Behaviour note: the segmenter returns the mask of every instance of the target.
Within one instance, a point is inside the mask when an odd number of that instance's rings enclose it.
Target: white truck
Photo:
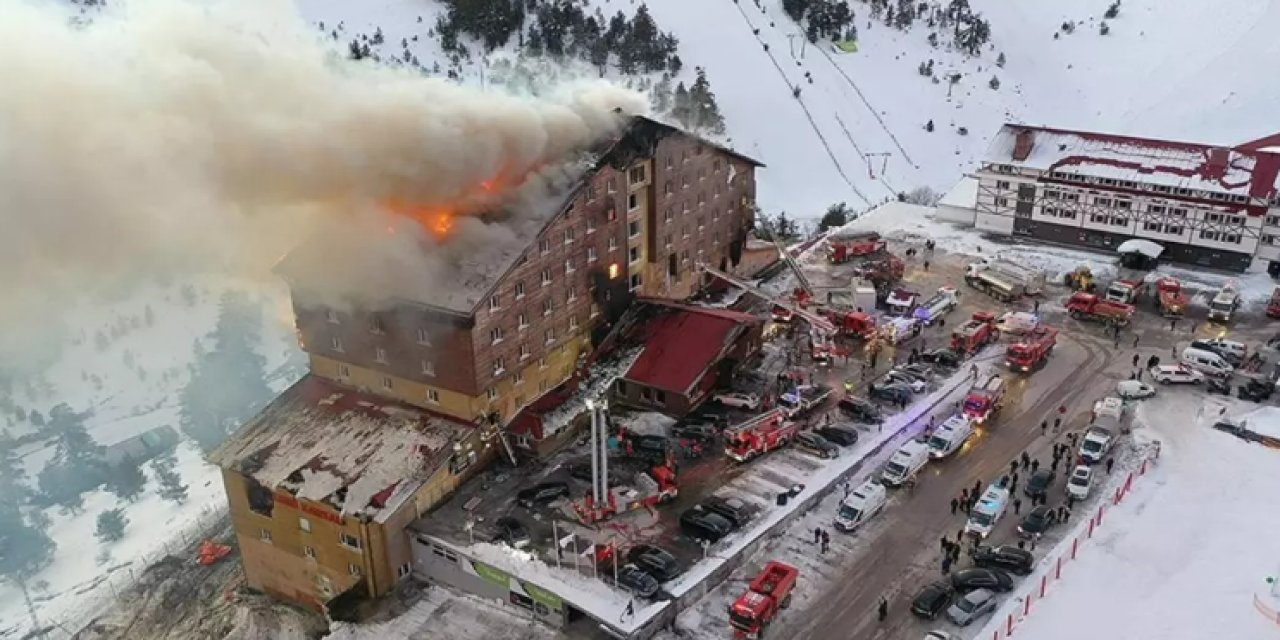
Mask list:
[[[989,288],[999,289],[1001,294],[1011,295],[1010,299],[1025,295],[1038,295],[1044,292],[1046,281],[1045,271],[1024,266],[1006,259],[989,259],[985,258],[967,265],[965,277],[967,282],[976,288],[987,290],[982,284],[987,284]],[[999,297],[993,291],[986,291],[994,296]]]
[[[917,306],[913,313],[914,317],[926,326],[931,326],[940,318],[955,309],[958,305],[958,298],[954,287],[941,287],[936,294]]]
[[[935,459],[947,457],[960,449],[973,433],[973,426],[970,419],[961,414],[956,414],[944,421],[933,433],[928,442],[930,456]]]
[[[888,309],[888,314],[901,317],[911,317],[912,313],[915,309],[920,295],[915,292],[905,289],[894,289],[887,297],[885,303]]]
[[[923,468],[929,459],[928,450],[925,444],[914,440],[908,442],[893,454],[883,470],[881,477],[883,483],[892,486],[900,486],[914,478],[921,468]]]
[[[1237,285],[1234,281],[1228,281],[1219,291],[1210,302],[1208,317],[1210,321],[1229,322],[1241,303]]]
[[[1100,416],[1086,431],[1080,443],[1078,452],[1081,458],[1088,464],[1096,464],[1102,461],[1110,451],[1120,430],[1120,424],[1119,420],[1110,416]]]
[[[971,510],[964,531],[976,535],[980,538],[986,538],[992,531],[1007,509],[1010,497],[1007,488],[991,484],[985,491]]]

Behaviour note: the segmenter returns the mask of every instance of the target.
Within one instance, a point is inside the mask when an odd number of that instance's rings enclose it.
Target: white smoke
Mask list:
[[[67,297],[160,270],[217,268],[243,274],[266,274],[271,264],[300,241],[319,232],[350,236],[386,227],[366,219],[387,198],[427,205],[473,199],[478,184],[489,180],[513,188],[538,169],[617,130],[621,119],[614,109],[637,114],[647,108],[641,95],[601,81],[549,88],[538,98],[484,92],[401,70],[351,62],[303,23],[287,0],[119,0],[87,22],[73,20],[68,7],[30,0],[0,2],[0,286],[0,355],[29,342],[25,329],[45,325]],[[406,260],[420,260],[421,244],[403,242]]]

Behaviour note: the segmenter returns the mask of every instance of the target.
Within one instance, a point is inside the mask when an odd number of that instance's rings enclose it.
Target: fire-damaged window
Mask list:
[[[382,319],[380,315],[372,312],[369,317],[369,332],[380,335],[385,334],[385,327]]]
[[[638,165],[630,169],[629,174],[629,181],[632,186],[641,184],[646,181],[646,168],[642,165]]]
[[[273,492],[262,485],[252,478],[246,477],[245,479],[246,497],[250,510],[262,516],[271,517],[275,503]]]
[[[639,205],[638,200],[638,196],[635,192],[628,195],[628,210],[633,211],[637,209]]]
[[[458,475],[474,464],[478,458],[474,451],[457,451],[451,456],[449,467],[451,474]]]
[[[341,339],[334,335],[331,339],[331,350],[338,352],[343,352],[343,345]]]
[[[340,544],[345,547],[352,550],[360,551],[362,547],[361,540],[358,538],[347,533],[340,533]]]
[[[326,319],[329,323],[334,324],[340,324],[340,319],[337,311],[330,309],[326,309]]]
[[[673,276],[678,276],[678,262],[676,253],[672,253],[668,255],[668,275]]]
[[[419,327],[416,332],[416,337],[418,344],[425,346],[431,346],[431,342],[429,333],[426,328]]]

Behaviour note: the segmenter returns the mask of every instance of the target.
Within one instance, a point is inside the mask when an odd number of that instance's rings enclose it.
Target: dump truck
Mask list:
[[[1042,270],[1027,267],[1005,259],[983,259],[966,266],[966,282],[994,296],[1008,295],[1010,300],[1025,295],[1038,295],[1044,292],[1046,277]]]
[[[1208,317],[1210,321],[1229,322],[1240,304],[1240,298],[1235,281],[1228,281],[1217,293],[1210,303]]]
[[[829,261],[834,264],[842,264],[859,257],[871,255],[885,250],[886,242],[882,240],[879,234],[874,232],[861,233],[827,238],[827,253]]]
[[[1072,317],[1078,320],[1085,320],[1104,323],[1109,326],[1125,326],[1131,321],[1134,311],[1133,305],[1104,300],[1093,294],[1077,292],[1070,297],[1066,305],[1067,310]]]
[[[1127,304],[1134,304],[1139,297],[1143,288],[1143,284],[1141,281],[1129,279],[1119,279],[1112,282],[1108,287],[1105,293],[1105,300],[1111,302],[1115,302]]]
[[[1169,318],[1181,317],[1184,313],[1189,299],[1182,291],[1181,283],[1176,278],[1168,277],[1162,277],[1156,281],[1157,303],[1162,316]]]
[[[723,433],[726,456],[738,462],[745,462],[764,454],[787,445],[793,440],[798,431],[798,426],[789,420],[786,409],[780,408],[765,413],[728,428]]]
[[[917,306],[913,313],[914,317],[926,326],[930,326],[940,318],[955,309],[958,304],[958,300],[955,289],[951,287],[942,287],[931,297]]]
[[[1005,390],[1004,379],[998,375],[992,375],[984,383],[974,386],[967,395],[962,406],[963,414],[977,424],[983,424],[997,413],[1002,406],[1001,402]]]
[[[795,567],[771,560],[749,584],[747,590],[735,600],[729,608],[729,619],[735,638],[759,638],[767,627],[781,611],[790,605],[792,593],[800,572]]]
[[[1010,345],[1006,352],[1006,365],[1010,370],[1028,372],[1044,364],[1056,344],[1056,339],[1058,332],[1057,328],[1041,325],[1025,335],[1017,342]]]
[[[951,340],[951,350],[967,355],[975,352],[991,342],[995,342],[999,336],[995,324],[995,317],[993,313],[985,311],[978,311],[973,314],[970,320],[953,330]]]

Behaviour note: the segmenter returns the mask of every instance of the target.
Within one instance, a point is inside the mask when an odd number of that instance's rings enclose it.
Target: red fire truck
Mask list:
[[[1069,298],[1066,307],[1071,316],[1078,320],[1087,320],[1099,322],[1109,325],[1115,325],[1126,326],[1130,321],[1134,312],[1134,307],[1128,304],[1104,300],[1093,294],[1076,292]]]
[[[985,311],[979,311],[974,313],[970,319],[952,332],[951,349],[959,353],[967,355],[974,353],[986,345],[997,340],[999,336],[994,313]]]
[[[828,257],[831,263],[840,264],[847,262],[856,257],[866,256],[883,251],[886,247],[885,241],[875,232],[864,233],[828,238]]]
[[[589,492],[582,500],[573,503],[574,510],[580,522],[586,526],[635,509],[650,507],[669,502],[678,495],[675,471],[668,462],[649,469],[647,473],[637,473],[632,480],[632,486],[623,486],[609,487],[605,501],[594,502]]]
[[[1273,291],[1268,303],[1266,310],[1266,315],[1271,318],[1280,318],[1280,287],[1276,287]]]
[[[1164,317],[1182,317],[1188,302],[1188,297],[1182,292],[1180,281],[1171,277],[1162,277],[1156,281],[1157,300],[1161,313]]]
[[[1006,366],[1010,369],[1016,371],[1030,371],[1045,363],[1055,345],[1058,332],[1057,328],[1041,325],[1033,329],[1022,337],[1019,341],[1010,345],[1006,353]]]
[[[788,420],[786,409],[778,408],[726,429],[723,434],[725,442],[725,452],[728,457],[738,462],[746,462],[758,456],[787,445],[793,440],[798,431],[798,425]]]
[[[750,582],[748,588],[729,608],[729,618],[736,639],[747,638],[759,638],[767,627],[781,611],[790,605],[792,592],[800,572],[795,567],[771,560],[756,577]]]
[[[963,413],[977,424],[982,424],[995,415],[1002,407],[1001,401],[1005,390],[1004,379],[998,375],[993,375],[984,383],[973,387],[966,397],[963,404]]]
[[[839,333],[844,336],[868,339],[876,334],[876,325],[875,318],[867,313],[855,311],[846,311],[830,308],[819,311],[836,327]]]

